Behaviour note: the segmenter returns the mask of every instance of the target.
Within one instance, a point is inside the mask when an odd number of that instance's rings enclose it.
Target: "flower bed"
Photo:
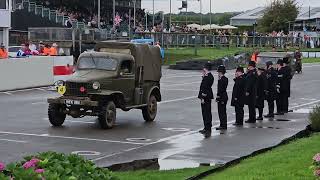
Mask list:
[[[101,168],[96,167],[93,162],[86,160],[82,157],[77,155],[67,155],[59,153],[51,152],[43,152],[45,153],[40,153],[34,156],[25,157],[23,161],[17,163],[13,163],[6,165],[0,162],[0,180],[21,180],[25,179],[32,180],[70,180],[85,179],[98,180],[102,179],[107,180],[111,180],[116,179],[109,170]]]
[[[312,168],[314,169],[314,174],[318,180],[319,178],[320,180],[320,153],[316,154],[313,158],[313,164]]]

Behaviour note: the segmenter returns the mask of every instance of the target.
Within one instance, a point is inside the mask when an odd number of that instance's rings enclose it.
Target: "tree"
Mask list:
[[[273,0],[273,1],[269,7],[268,6],[261,20],[258,21],[258,30],[261,32],[266,32],[279,31],[284,30],[282,31],[288,32],[289,30],[289,23],[295,21],[297,17],[299,12],[299,8],[297,4],[296,0]]]

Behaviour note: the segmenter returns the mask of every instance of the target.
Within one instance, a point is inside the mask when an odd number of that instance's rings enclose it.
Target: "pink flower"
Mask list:
[[[314,175],[320,177],[320,169],[318,169],[314,171]]]
[[[5,164],[0,162],[0,172],[4,170],[5,170]]]
[[[43,169],[36,169],[35,172],[40,174],[45,172],[45,170]]]
[[[320,162],[320,153],[319,153],[317,154],[313,157],[313,160],[316,162]]]
[[[31,167],[36,167],[37,163],[41,161],[40,160],[35,158],[34,158],[29,161],[23,164],[23,167],[26,169],[33,168]]]

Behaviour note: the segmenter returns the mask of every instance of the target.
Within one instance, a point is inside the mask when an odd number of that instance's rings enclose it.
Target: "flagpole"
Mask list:
[[[98,28],[101,29],[101,22],[100,24],[101,20],[101,0],[98,0]]]
[[[202,0],[200,0],[200,17],[201,15],[200,20],[200,28],[202,31],[203,20],[202,7]]]
[[[136,27],[136,0],[134,0],[134,30]]]
[[[155,4],[154,0],[153,1],[153,25],[152,29],[154,27],[155,23]]]
[[[188,9],[188,0],[186,0],[186,27],[188,24],[188,15],[187,17]]]
[[[172,18],[172,14],[171,16],[172,12],[172,0],[170,0],[170,9],[169,22],[169,29],[170,27],[169,32],[171,30]]]
[[[212,28],[211,30],[212,26],[211,28],[212,24],[212,0],[210,0],[210,35],[212,32]]]
[[[115,24],[115,21],[116,11],[115,8],[116,10],[115,6],[116,8],[115,1],[116,0],[113,0],[113,24]]]

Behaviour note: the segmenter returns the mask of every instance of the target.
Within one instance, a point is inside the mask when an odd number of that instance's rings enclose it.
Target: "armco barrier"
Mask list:
[[[45,86],[49,86],[53,85],[55,81],[62,80],[66,80],[67,76],[73,73],[70,69],[71,67],[73,70],[73,60],[71,56],[51,57],[31,56],[33,57],[19,58],[13,58],[6,60],[0,60],[0,91],[7,91],[11,90],[31,88]],[[59,66],[61,72],[64,76],[54,76],[55,67]],[[65,65],[65,68],[62,66]],[[65,63],[62,62],[65,61]],[[57,64],[57,66],[54,65]]]

